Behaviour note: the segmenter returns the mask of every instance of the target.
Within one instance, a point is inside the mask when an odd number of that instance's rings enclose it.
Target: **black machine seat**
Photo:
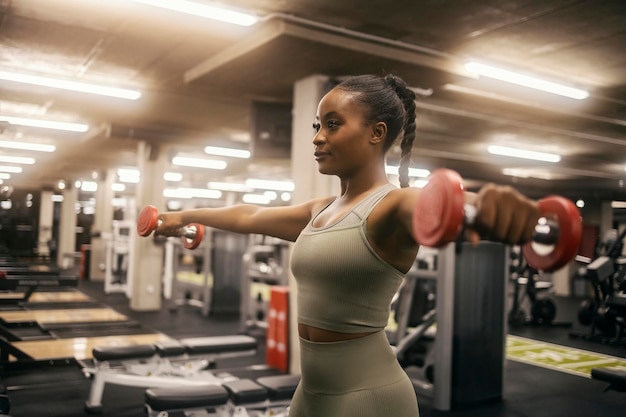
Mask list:
[[[259,403],[268,399],[268,390],[254,381],[249,379],[238,379],[240,380],[229,381],[222,384],[229,394],[232,402],[236,405],[255,403]]]
[[[207,408],[219,406],[226,404],[229,398],[229,393],[225,388],[220,385],[209,385],[205,386],[166,388],[151,388],[146,390],[145,395],[146,405],[155,411],[174,410],[201,408]]]
[[[181,339],[180,343],[186,347],[187,353],[191,355],[204,354],[210,354],[234,352],[257,349],[257,340],[253,337],[242,335],[231,335],[227,336],[215,336]]]
[[[156,355],[163,357],[171,357],[180,356],[184,354],[193,355],[221,354],[237,352],[245,352],[257,349],[257,340],[250,336],[238,335],[232,336],[222,336],[191,338],[182,339],[178,341],[164,342],[160,342],[153,344],[122,346],[109,346],[95,347],[93,350],[93,358],[99,361],[110,361],[117,360],[119,361],[137,359],[146,359]]]
[[[261,377],[257,379],[257,383],[264,387],[268,390],[269,400],[276,401],[288,400],[292,398],[295,391],[300,380],[300,375],[294,374],[288,375],[280,375]]]
[[[591,371],[592,378],[598,380],[610,383],[606,390],[611,389],[622,392],[626,392],[626,370],[622,369],[612,368],[593,368]]]

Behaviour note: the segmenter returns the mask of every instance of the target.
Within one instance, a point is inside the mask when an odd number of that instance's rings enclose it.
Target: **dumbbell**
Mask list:
[[[149,236],[160,224],[161,222],[158,218],[158,211],[156,207],[148,204],[139,214],[137,224],[137,231],[140,236],[145,237]],[[188,249],[194,249],[198,247],[204,238],[204,233],[205,229],[203,225],[195,223],[193,223],[180,229],[180,233],[183,242],[183,246]]]
[[[476,212],[476,208],[465,203],[465,197],[461,177],[457,172],[447,169],[438,169],[432,173],[427,184],[422,190],[413,214],[413,228],[414,236],[421,245],[438,248],[456,240],[464,225],[472,225]],[[568,199],[558,196],[550,196],[538,201],[538,208],[542,216],[535,227],[532,241],[523,245],[522,251],[529,265],[538,270],[548,272],[557,270],[568,263],[576,255],[582,236],[582,222],[577,207]]]

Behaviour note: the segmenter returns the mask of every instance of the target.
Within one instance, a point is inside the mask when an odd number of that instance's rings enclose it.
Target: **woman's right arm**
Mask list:
[[[202,208],[176,212],[159,213],[159,218],[162,222],[155,231],[156,235],[171,236],[178,236],[182,227],[192,223],[197,223],[214,228],[237,233],[247,234],[252,233],[270,236],[293,242],[309,221],[313,213],[319,210],[329,202],[329,198],[313,200],[293,206],[268,207],[245,204],[240,204],[226,207],[214,208]]]

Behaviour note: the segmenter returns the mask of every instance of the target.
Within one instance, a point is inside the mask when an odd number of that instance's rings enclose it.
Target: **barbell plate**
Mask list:
[[[140,236],[147,237],[153,232],[157,225],[158,219],[158,211],[156,207],[151,205],[148,205],[141,211],[138,217],[137,222],[137,231]]]

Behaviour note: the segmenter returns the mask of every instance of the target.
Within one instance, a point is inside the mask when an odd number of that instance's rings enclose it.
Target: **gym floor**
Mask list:
[[[590,378],[510,360],[506,360],[503,401],[458,408],[448,412],[435,411],[429,398],[419,398],[421,416],[506,417],[614,417],[626,415],[626,394],[613,391],[604,392],[605,384]],[[83,406],[89,392],[90,384],[75,363],[7,371],[2,380],[11,399],[11,417],[81,417],[86,415]],[[159,331],[176,338],[235,334],[239,332],[239,321],[237,317],[203,317],[197,308],[190,306],[181,306],[175,314],[164,308],[158,312],[136,312],[129,309],[128,301],[123,294],[104,294],[102,283],[81,281],[78,288],[87,295],[140,322],[147,328]],[[577,326],[576,317],[579,300],[567,298],[557,298],[557,321],[571,321],[573,328],[526,326],[509,332],[515,335],[626,359],[626,347],[598,343],[569,337],[570,331],[588,332],[586,328]],[[107,385],[104,393],[102,417],[145,417],[143,406],[144,388],[132,388]],[[218,368],[230,369],[237,368],[238,375],[244,376],[249,367],[265,363],[264,341],[260,335],[260,349],[255,356],[225,360],[218,363]],[[255,376],[264,371],[254,370]]]

